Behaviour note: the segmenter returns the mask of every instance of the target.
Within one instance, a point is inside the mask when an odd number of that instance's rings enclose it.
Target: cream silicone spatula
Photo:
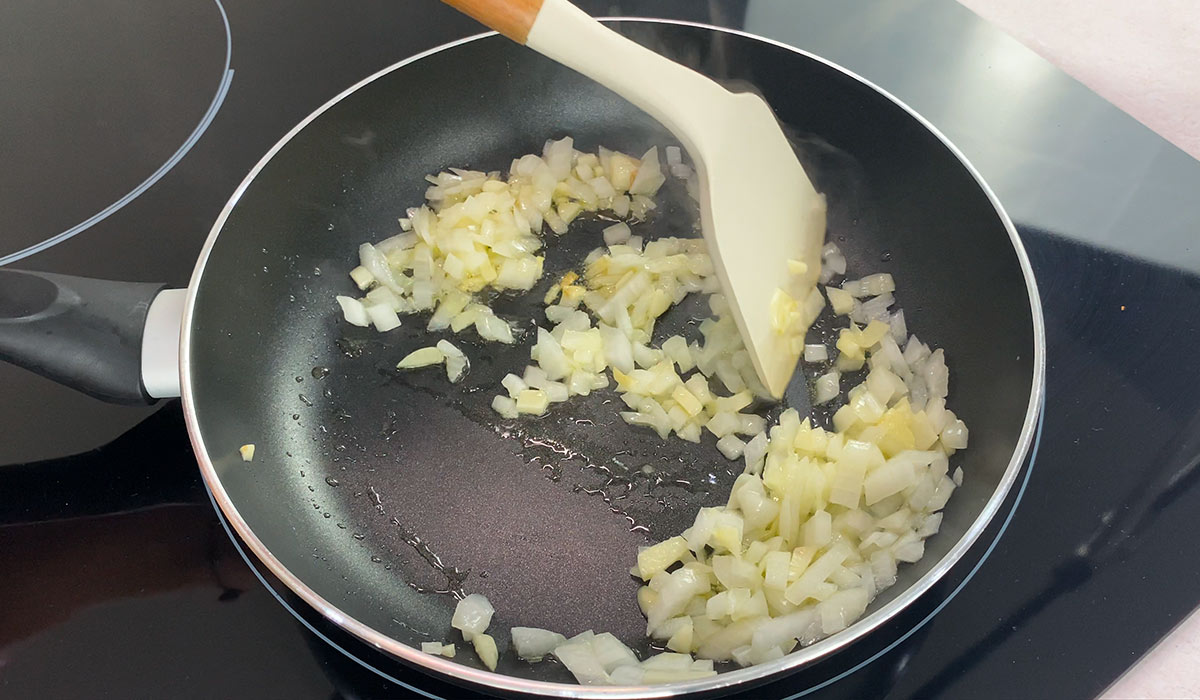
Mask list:
[[[794,372],[805,332],[824,303],[815,288],[825,231],[825,201],[812,185],[768,105],[758,95],[731,92],[706,77],[645,48],[607,28],[565,0],[443,0],[512,39],[604,85],[648,113],[675,134],[693,159],[699,178],[702,228],[716,271],[760,381],[773,396],[780,397]]]

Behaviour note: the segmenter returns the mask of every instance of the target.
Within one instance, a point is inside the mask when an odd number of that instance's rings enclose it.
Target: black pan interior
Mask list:
[[[224,225],[198,287],[190,371],[199,426],[225,490],[254,533],[294,575],[350,616],[404,643],[458,640],[449,623],[454,591],[484,593],[498,609],[491,629],[504,650],[510,625],[546,626],[570,635],[589,628],[609,630],[643,650],[644,621],[635,605],[636,582],[626,573],[639,547],[689,525],[697,506],[719,504],[740,466],[723,460],[709,436],[697,447],[620,424],[615,394],[604,392],[556,406],[546,418],[501,422],[487,408],[503,374],[528,364],[528,341],[506,348],[456,335],[473,364],[467,379],[453,387],[436,371],[400,374],[392,367],[406,352],[432,342],[420,317],[405,318],[403,328],[383,335],[341,323],[332,297],[354,292],[348,277],[359,242],[393,235],[406,208],[422,201],[424,175],[451,165],[504,170],[513,156],[539,151],[544,140],[572,134],[582,150],[602,145],[640,154],[648,145],[673,143],[660,126],[609,91],[497,36],[446,49],[380,76],[324,111],[282,147],[246,188]],[[715,77],[755,84],[797,137],[798,148],[830,202],[830,235],[848,255],[851,276],[886,270],[895,276],[911,332],[946,350],[951,367],[951,406],[971,426],[971,448],[955,458],[967,475],[925,560],[904,570],[899,583],[875,602],[878,607],[915,581],[958,541],[994,492],[1018,442],[1033,378],[1033,326],[1027,288],[1006,229],[987,196],[955,155],[902,108],[834,68],[773,44],[697,27],[622,21],[618,29]],[[535,311],[546,283],[600,243],[601,221],[581,221],[565,237],[549,241],[546,279],[530,299],[501,299],[498,310],[545,322]],[[677,184],[660,210],[638,233],[691,236],[693,214]],[[526,664],[502,654],[501,672],[546,680],[569,680],[558,666]],[[672,312],[665,328],[695,333],[691,318],[705,314],[700,299]],[[236,451],[245,442],[258,446],[253,463],[242,463]],[[456,659],[477,666],[473,653]]]

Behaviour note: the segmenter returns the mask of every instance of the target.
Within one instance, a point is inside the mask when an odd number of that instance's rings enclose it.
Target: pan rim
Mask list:
[[[751,39],[801,55],[850,77],[894,103],[936,137],[955,157],[984,192],[1008,234],[1025,281],[1033,324],[1033,373],[1030,396],[1017,445],[998,485],[965,534],[932,568],[896,598],[840,632],[769,663],[730,671],[706,679],[656,686],[584,686],[526,679],[474,668],[419,651],[363,623],[344,612],[296,577],[255,534],[223,486],[199,429],[191,373],[191,347],[196,294],[210,256],[227,219],[257,175],[301,130],[348,96],[385,75],[433,55],[492,36],[497,32],[483,32],[439,45],[384,68],[353,84],[313,111],[288,132],[256,163],[232,194],[215,221],[201,251],[188,286],[180,337],[180,386],[186,426],[202,475],[219,510],[258,559],[294,593],[332,622],[364,642],[408,663],[456,681],[512,692],[572,698],[650,698],[726,690],[743,685],[752,686],[836,652],[881,626],[925,593],[961,560],[994,518],[1014,485],[1032,445],[1045,390],[1046,358],[1044,319],[1037,284],[1025,249],[1011,219],[987,182],[959,148],[929,121],[897,97],[871,81],[827,59],[779,41],[740,30],[691,21],[634,17],[611,17],[603,21],[684,26]]]

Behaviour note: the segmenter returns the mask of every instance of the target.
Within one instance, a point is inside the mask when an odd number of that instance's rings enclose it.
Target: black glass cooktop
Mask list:
[[[1200,603],[1200,543],[1191,532],[1200,505],[1200,375],[1189,367],[1200,341],[1200,280],[1195,243],[1200,166],[956,5],[943,2],[677,2],[580,2],[592,13],[669,16],[742,28],[803,46],[860,71],[913,104],[964,148],[1014,214],[1037,276],[1046,316],[1049,384],[1038,448],[1000,514],[959,568],[887,627],[834,657],[744,697],[1090,697],[1096,695]],[[103,0],[83,6],[12,0],[0,6],[0,145],[6,166],[0,177],[0,259],[28,269],[184,284],[212,221],[241,178],[278,137],[325,100],[368,73],[478,28],[432,0],[250,2],[246,0]],[[0,697],[369,698],[469,695],[382,658],[325,622],[243,558],[213,509],[195,467],[177,401],[149,409],[106,406],[0,364]],[[969,118],[1034,95],[1001,125]],[[1024,70],[1021,84],[997,66]]]

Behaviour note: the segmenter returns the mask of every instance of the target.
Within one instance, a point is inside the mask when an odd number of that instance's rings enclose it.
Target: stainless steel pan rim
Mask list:
[[[475,669],[410,647],[344,613],[290,572],[254,533],[222,485],[198,426],[191,369],[192,324],[197,290],[211,252],[225,222],[247,188],[274,155],[311,122],[347,96],[384,75],[429,56],[496,34],[487,32],[450,42],[413,56],[377,72],[345,90],[301,121],[268,151],[243,180],[218,216],[204,245],[189,284],[180,339],[180,378],[186,426],[204,479],[219,508],[238,535],[262,563],[291,590],[329,620],[365,642],[408,663],[468,683],[514,692],[573,698],[655,698],[716,691],[743,684],[753,685],[839,650],[883,624],[926,592],[961,559],[990,523],[1017,478],[1032,443],[1045,389],[1046,356],[1044,321],[1036,282],[1025,250],[1011,220],[989,186],[960,150],[926,119],[897,98],[865,78],[809,52],[751,33],[695,22],[638,18],[611,18],[605,21],[629,21],[687,26],[744,37],[789,50],[845,74],[897,104],[933,134],[955,155],[984,191],[1008,233],[1025,280],[1034,327],[1033,383],[1017,447],[994,493],[959,542],[918,581],[887,604],[838,633],[773,662],[723,673],[708,679],[658,686],[582,686],[531,680]]]

